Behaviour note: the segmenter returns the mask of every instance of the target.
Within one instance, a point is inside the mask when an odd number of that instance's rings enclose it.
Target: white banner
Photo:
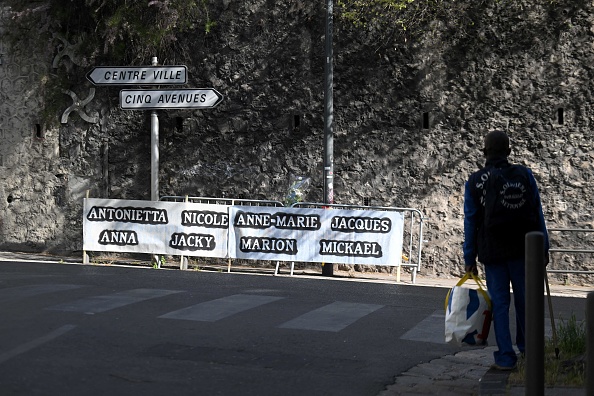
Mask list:
[[[228,239],[229,219],[227,206],[179,202],[166,202],[96,199],[85,199],[83,212],[83,249],[89,251],[134,252],[143,253],[228,258]]]
[[[403,213],[392,211],[318,209],[253,206],[229,206],[192,203],[97,199],[85,199],[83,221],[83,249],[87,251],[102,251],[248,259],[261,260],[334,263],[395,266],[401,264],[403,237]]]
[[[232,206],[230,210],[230,221],[229,246],[231,258],[309,262],[318,262],[375,265],[397,265],[401,264],[403,235],[403,214],[398,212],[362,210],[310,209],[303,208],[253,207]]]

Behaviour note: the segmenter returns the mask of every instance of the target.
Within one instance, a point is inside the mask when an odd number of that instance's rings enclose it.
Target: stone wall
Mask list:
[[[548,227],[593,228],[591,189],[594,151],[591,137],[594,16],[591,1],[577,0],[562,6],[553,1],[485,2],[484,7],[467,7],[472,26],[451,26],[447,20],[435,20],[421,39],[377,43],[364,31],[335,20],[334,125],[335,202],[418,208],[426,215],[422,273],[441,276],[458,276],[462,266],[463,187],[467,176],[484,162],[480,151],[484,134],[496,128],[508,131],[513,143],[512,160],[531,167],[539,183]],[[310,176],[312,183],[307,200],[322,202],[324,4],[287,1],[252,0],[248,2],[222,1],[210,15],[218,24],[210,35],[200,31],[178,39],[192,44],[193,51],[173,59],[159,59],[164,64],[187,64],[190,87],[213,87],[226,99],[214,109],[160,111],[160,194],[282,200],[292,175]],[[26,38],[13,49],[3,46],[3,63],[0,67],[0,133],[2,137],[0,169],[0,248],[72,251],[81,250],[81,200],[88,188],[91,196],[130,199],[150,199],[150,121],[148,112],[119,110],[117,88],[94,87],[83,78],[92,65],[67,54],[77,43],[54,36],[49,23],[33,35],[47,40]],[[43,78],[48,72],[68,75],[69,85],[62,88],[91,101],[68,115],[66,122],[51,126],[39,125],[46,93]],[[552,265],[580,270],[592,258],[554,255]],[[55,118],[60,120],[74,101],[62,92],[64,104]],[[586,233],[562,243],[592,244]]]
[[[48,245],[59,243],[63,240],[63,229],[66,215],[67,201],[64,189],[65,171],[57,168],[56,160],[59,154],[58,129],[48,129],[43,125],[41,113],[45,102],[44,97],[43,80],[51,68],[52,49],[32,37],[25,36],[11,47],[5,38],[5,23],[10,14],[8,9],[0,7],[0,52],[1,58],[0,75],[0,239],[2,246],[26,249],[43,249]]]

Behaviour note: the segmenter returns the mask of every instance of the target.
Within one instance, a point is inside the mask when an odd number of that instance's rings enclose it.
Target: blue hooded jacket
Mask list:
[[[477,259],[485,265],[496,264],[502,260],[524,258],[524,238],[508,239],[498,244],[494,243],[497,248],[492,248],[493,244],[487,250],[485,236],[482,229],[484,216],[484,202],[481,202],[479,191],[483,191],[486,175],[492,167],[499,168],[511,166],[506,157],[497,157],[487,159],[485,167],[471,175],[465,185],[464,202],[464,240],[463,249],[465,266],[475,266]],[[545,244],[545,257],[548,263],[549,240],[541,204],[540,196],[534,176],[529,168],[522,167],[526,171],[537,208],[537,214],[538,230],[544,234]],[[503,235],[502,240],[507,236]]]

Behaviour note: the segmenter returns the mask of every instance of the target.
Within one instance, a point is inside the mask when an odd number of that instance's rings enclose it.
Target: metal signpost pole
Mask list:
[[[333,48],[332,44],[333,38],[333,0],[326,0],[326,22],[325,45],[325,55],[326,59],[325,66],[325,81],[324,92],[325,106],[324,117],[325,121],[324,134],[324,197],[324,202],[331,205],[334,201],[333,178]],[[333,276],[333,263],[325,263],[322,268],[322,274],[326,276]]]
[[[159,182],[158,178],[159,172],[159,121],[158,116],[156,110],[151,111],[151,201],[159,201]],[[152,65],[157,66],[158,62],[157,57],[152,57]]]
[[[159,170],[159,121],[158,116],[156,110],[151,111],[151,201],[159,201],[159,182],[158,178]]]
[[[223,96],[213,88],[197,89],[179,88],[181,89],[151,90],[144,89],[140,90],[128,89],[120,91],[120,108],[124,110],[151,110],[151,174],[150,179],[151,201],[159,201],[159,120],[157,110],[162,109],[181,109],[212,108],[216,106],[223,100]],[[89,81],[95,85],[183,85],[187,83],[187,66],[158,66],[158,57],[152,57],[152,66],[137,67],[133,66],[96,66],[85,75]],[[153,258],[160,269],[160,260],[157,254]]]
[[[180,88],[161,90],[145,89],[141,90],[127,89],[120,91],[120,108],[127,110],[151,110],[151,174],[150,185],[152,201],[159,201],[159,122],[157,110],[162,109],[195,109],[212,108],[216,106],[223,100],[223,96],[213,88],[202,89]],[[97,66],[88,72],[86,77],[94,85],[107,85],[111,86],[118,85],[183,85],[187,83],[187,67],[183,65],[163,66],[158,66],[158,57],[152,57],[152,66]]]

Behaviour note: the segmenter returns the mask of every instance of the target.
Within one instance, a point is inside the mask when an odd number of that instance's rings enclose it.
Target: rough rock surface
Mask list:
[[[472,9],[473,27],[450,26],[447,21],[435,21],[420,40],[375,43],[362,29],[355,29],[336,19],[334,41],[334,140],[335,202],[416,208],[425,214],[425,240],[421,271],[438,276],[457,276],[461,269],[463,187],[467,176],[483,163],[480,150],[484,133],[494,129],[506,129],[513,140],[512,160],[532,167],[540,187],[548,227],[592,229],[593,143],[591,143],[594,17],[592,2],[580,0],[561,6],[556,2],[523,0],[515,2],[488,2],[480,10]],[[178,39],[192,41],[194,51],[162,63],[188,65],[190,87],[213,87],[224,95],[224,101],[213,110],[160,110],[160,194],[282,200],[293,174],[313,179],[307,200],[322,202],[324,35],[324,10],[321,2],[251,0],[246,2],[222,1],[212,16],[218,24],[210,35],[199,31]],[[90,95],[92,86],[83,79],[90,66],[64,50],[76,44],[54,38],[49,23],[11,48],[4,42],[0,79],[0,249],[77,251],[81,249],[81,199],[88,188],[91,196],[124,199],[150,199],[150,112],[122,111],[118,106],[118,88],[97,87],[93,99],[81,110],[99,121],[91,124],[72,111],[65,124],[41,125],[43,106],[63,94],[64,104],[57,118],[73,103],[64,93],[49,92],[44,81],[46,74],[65,70],[73,83],[67,88],[83,99]],[[554,254],[553,266],[566,269],[591,269],[591,255]],[[567,238],[553,232],[554,243],[569,247],[593,245],[589,233],[573,233]],[[1,20],[10,14],[3,8]]]

